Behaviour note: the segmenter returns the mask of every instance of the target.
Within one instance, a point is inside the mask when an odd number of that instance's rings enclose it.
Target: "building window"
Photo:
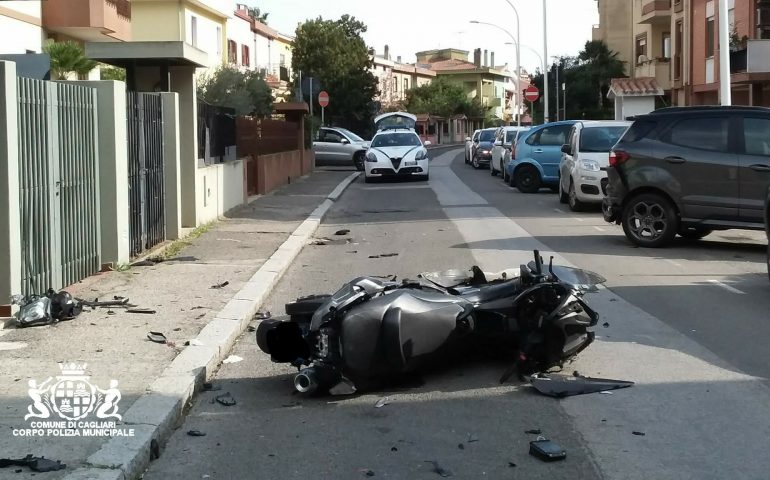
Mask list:
[[[242,45],[241,52],[242,58],[240,63],[244,66],[250,66],[250,54],[249,47],[246,45]]]
[[[770,1],[764,0],[757,0],[756,15],[756,22],[757,26],[756,37],[758,39],[770,39]]]
[[[407,91],[409,88],[409,80],[408,78],[404,78],[404,91]]]
[[[222,56],[222,30],[220,26],[218,26],[217,29],[217,56],[220,57]]]
[[[393,87],[395,92],[398,92],[398,80],[399,79],[395,78],[393,80]]]
[[[711,17],[706,20],[706,58],[713,57],[715,53],[715,22],[714,17]]]
[[[282,67],[286,65],[286,63],[285,54],[280,54],[280,60],[279,60],[281,68]]]
[[[666,32],[662,34],[662,44],[661,42],[662,47],[661,56],[667,59],[671,58],[671,36],[670,32]]]
[[[231,64],[237,64],[237,44],[236,42],[232,40],[228,40],[228,62]]]
[[[647,34],[636,37],[635,46],[635,54],[637,66],[647,60]]]
[[[191,16],[191,42],[192,46],[197,47],[198,43],[197,17],[193,16]]]

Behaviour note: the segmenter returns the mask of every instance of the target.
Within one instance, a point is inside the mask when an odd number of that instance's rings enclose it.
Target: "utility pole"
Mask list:
[[[728,106],[732,104],[731,99],[730,55],[729,40],[729,19],[728,0],[719,0],[719,34],[720,80],[720,99],[721,105]]]
[[[543,58],[548,60],[548,0],[543,0]],[[543,61],[543,66],[545,69],[543,80],[543,85],[545,92],[545,104],[543,110],[543,123],[548,123],[550,119],[548,112],[549,107],[548,102],[548,68]]]

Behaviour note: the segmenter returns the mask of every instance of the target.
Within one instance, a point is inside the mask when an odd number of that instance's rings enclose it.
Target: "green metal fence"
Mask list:
[[[71,84],[36,80],[19,77],[18,89],[19,164],[22,249],[22,290],[24,294],[43,293],[50,288],[58,289],[75,283],[99,271],[101,265],[99,215],[97,112],[96,92],[93,88]]]

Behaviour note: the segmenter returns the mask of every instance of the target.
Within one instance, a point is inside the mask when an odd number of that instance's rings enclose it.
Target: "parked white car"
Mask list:
[[[377,179],[386,178],[413,178],[427,181],[429,177],[429,160],[426,146],[431,145],[427,140],[424,144],[414,129],[416,116],[402,112],[394,112],[382,115],[375,120],[378,131],[373,138],[365,157],[365,182],[369,183]]]
[[[562,148],[562,156],[559,169],[559,197],[561,203],[567,203],[572,211],[579,211],[583,209],[589,204],[600,204],[606,195],[607,179],[606,169],[609,165],[609,152],[630,126],[632,122],[624,121],[583,121],[575,124],[568,135],[567,142]]]
[[[478,141],[481,131],[476,129],[471,137],[466,137],[465,142],[465,163],[468,164],[470,163],[473,153],[473,148],[474,144]]]
[[[507,153],[511,151],[519,135],[523,132],[530,129],[527,127],[510,126],[506,127],[500,127],[496,133],[492,151],[492,159],[490,163],[490,172],[493,177],[505,171],[505,158]]]

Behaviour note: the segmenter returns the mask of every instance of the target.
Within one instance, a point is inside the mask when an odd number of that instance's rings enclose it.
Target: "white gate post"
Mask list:
[[[167,240],[174,240],[180,238],[182,225],[181,210],[180,134],[179,99],[177,92],[161,92],[161,97],[163,116],[164,183],[165,197],[164,206],[165,210],[166,236]]]
[[[98,126],[99,150],[99,201],[101,257],[104,264],[110,264],[114,267],[128,263],[130,259],[129,234],[128,146],[127,139],[127,115],[126,84],[118,81],[79,81],[70,83],[96,88],[99,122]]]
[[[18,135],[18,107],[16,66],[14,62],[0,61],[0,205],[7,205],[0,209],[0,317],[11,316],[10,296],[21,293],[21,263],[20,204]]]

